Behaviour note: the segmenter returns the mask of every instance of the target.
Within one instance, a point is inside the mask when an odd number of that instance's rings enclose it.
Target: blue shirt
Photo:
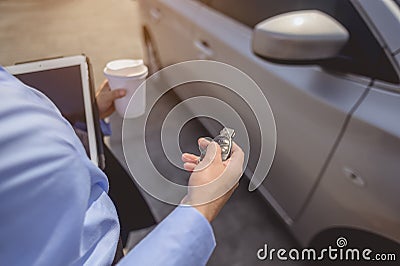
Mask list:
[[[107,177],[87,157],[84,149],[69,123],[65,120],[52,102],[40,92],[23,84],[0,67],[0,263],[7,265],[110,265],[114,257],[119,237],[119,223],[115,208],[107,193],[108,189]],[[195,208],[179,206],[121,261],[119,265],[205,265],[215,246],[215,242],[211,226],[205,218]]]

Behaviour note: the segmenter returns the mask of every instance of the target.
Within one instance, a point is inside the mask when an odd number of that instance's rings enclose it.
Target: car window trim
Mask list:
[[[390,90],[400,91],[400,88],[398,88],[400,85],[400,67],[396,60],[395,55],[389,50],[385,40],[384,39],[381,35],[371,19],[370,18],[368,14],[359,3],[359,0],[350,0],[353,5],[367,25],[375,38],[381,45],[381,47],[383,50],[386,56],[389,60],[392,66],[395,70],[398,78],[399,79],[399,83],[390,83],[376,78],[372,79],[375,81],[376,80],[383,84],[387,84],[382,88],[388,88],[389,86],[387,85],[392,84],[390,87],[394,87]],[[396,3],[399,4],[400,0],[396,0]]]

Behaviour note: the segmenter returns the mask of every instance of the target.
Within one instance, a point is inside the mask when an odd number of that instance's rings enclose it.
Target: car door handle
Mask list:
[[[150,14],[151,19],[156,23],[160,21],[162,17],[162,14],[159,8],[151,8],[149,12]]]
[[[212,59],[214,55],[214,51],[212,50],[207,42],[199,40],[195,40],[197,41],[194,41],[194,46],[199,52],[198,58],[201,59]]]

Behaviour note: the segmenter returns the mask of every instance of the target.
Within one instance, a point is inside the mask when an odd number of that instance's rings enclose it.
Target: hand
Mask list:
[[[199,163],[199,157],[195,155],[186,153],[182,155],[185,170],[193,172],[190,177],[189,182],[189,187],[187,196],[182,201],[183,204],[191,205],[204,215],[211,223],[229,199],[238,185],[239,180],[242,175],[243,171],[244,154],[239,146],[233,143],[231,157],[227,160],[223,162],[221,156],[221,147],[215,142],[209,142],[203,138],[199,140],[199,145],[207,148],[207,152],[203,160]]]
[[[111,90],[110,88],[107,80],[105,80],[100,87],[96,94],[96,99],[99,111],[100,118],[103,119],[107,117],[113,113],[115,111],[114,100],[124,97],[126,95],[126,91],[125,89],[121,89]]]

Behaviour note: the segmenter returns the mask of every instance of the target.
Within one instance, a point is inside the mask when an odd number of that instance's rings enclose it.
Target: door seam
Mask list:
[[[350,110],[345,119],[338,135],[331,150],[328,155],[319,173],[318,174],[317,179],[311,189],[311,190],[302,206],[299,211],[294,218],[293,221],[296,222],[304,212],[314,195],[314,194],[322,179],[327,169],[330,164],[333,157],[344,135],[354,113],[358,108],[364,100],[369,93],[373,84],[375,80],[371,79],[365,90]]]

